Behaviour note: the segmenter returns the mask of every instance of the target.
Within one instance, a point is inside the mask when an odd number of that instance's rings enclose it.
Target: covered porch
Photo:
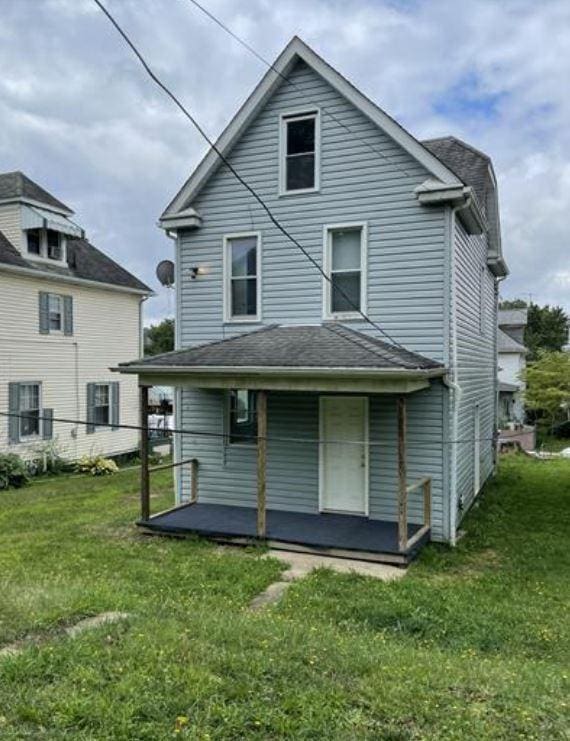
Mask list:
[[[149,533],[176,536],[197,534],[222,541],[243,544],[262,541],[279,548],[402,564],[407,564],[430,538],[432,521],[432,477],[418,474],[418,466],[408,476],[408,426],[407,399],[418,391],[430,389],[430,382],[442,376],[441,366],[406,351],[398,356],[392,347],[343,327],[339,333],[328,327],[318,327],[305,334],[295,327],[271,335],[271,328],[216,343],[130,365],[121,372],[137,372],[139,377],[142,420],[147,420],[149,386],[170,384],[212,397],[232,389],[246,389],[256,393],[256,435],[247,453],[247,467],[256,478],[240,479],[241,472],[223,452],[217,471],[223,484],[219,493],[212,484],[212,454],[187,456],[194,448],[187,446],[172,466],[183,472],[182,504],[157,514],[150,514],[151,472],[146,434],[141,439],[141,517],[138,524]],[[395,509],[391,517],[383,517],[381,508],[332,507],[321,495],[323,452],[332,449],[332,459],[341,445],[355,447],[364,467],[375,441],[368,437],[368,404],[370,397],[389,399],[396,416],[391,454],[396,476],[392,486]],[[282,399],[272,408],[274,413],[281,411],[288,394],[318,401],[352,399],[366,402],[366,435],[356,440],[345,439],[334,417],[332,431],[319,424],[299,440],[280,438],[268,414],[268,400]],[[312,505],[299,504],[294,490],[290,499],[275,495],[273,479],[268,473],[273,451],[294,469],[301,447],[318,450],[319,481],[314,486]],[[181,420],[177,435],[208,435],[210,448],[224,450],[228,435],[212,429],[198,431],[190,415]],[[266,364],[253,366],[246,346],[255,338],[256,359],[262,349]],[[278,363],[272,355],[268,340],[276,341],[279,348]],[[248,507],[233,497],[233,484],[247,500]],[[232,350],[227,366],[222,364],[224,346]],[[328,358],[318,343],[324,339],[333,358]],[[410,519],[409,498],[414,495],[414,516]],[[217,354],[215,367],[207,352],[210,347]],[[369,469],[366,464],[366,492],[371,485]],[[332,474],[343,479],[343,463]]]

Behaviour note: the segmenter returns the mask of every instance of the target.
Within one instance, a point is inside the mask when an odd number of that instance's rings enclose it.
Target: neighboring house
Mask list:
[[[177,351],[120,366],[120,372],[137,374],[141,383],[177,386],[176,425],[177,461],[198,461],[178,467],[178,500],[198,502],[149,520],[143,495],[144,526],[163,532],[195,531],[224,537],[260,535],[287,547],[326,548],[345,554],[357,550],[382,560],[407,561],[425,538],[454,542],[461,518],[493,470],[497,380],[496,359],[497,284],[507,271],[501,251],[496,182],[489,157],[452,136],[420,143],[296,37],[268,72],[218,140],[218,147],[338,288],[333,289],[297,246],[287,239],[213,151],[208,153],[162,216],[161,226],[176,237]],[[391,336],[393,343],[361,317],[359,309]]]
[[[525,415],[524,400],[524,391],[525,385],[521,375],[526,367],[526,359],[527,349],[524,345],[524,333],[527,323],[528,309],[514,309],[512,310],[499,310],[498,315],[498,335],[497,339],[498,351],[499,407],[499,424],[502,428],[511,423],[517,424],[523,424]]]
[[[138,444],[138,431],[103,426],[107,424],[139,424],[136,379],[123,378],[119,382],[108,368],[141,351],[141,316],[143,300],[152,293],[148,287],[88,242],[81,228],[72,222],[72,210],[20,172],[0,173],[0,409],[15,416],[0,418],[0,451],[16,453],[28,459],[39,457],[49,449],[70,460],[91,452],[114,455],[134,450]],[[89,426],[60,422],[56,419],[89,420]]]

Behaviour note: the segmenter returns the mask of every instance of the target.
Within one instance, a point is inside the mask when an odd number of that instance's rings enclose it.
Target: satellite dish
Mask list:
[[[174,263],[170,260],[162,260],[157,266],[156,271],[156,275],[159,281],[163,286],[172,287],[175,281],[175,268]]]

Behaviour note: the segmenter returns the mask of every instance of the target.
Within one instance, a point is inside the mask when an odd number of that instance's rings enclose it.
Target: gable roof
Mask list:
[[[278,87],[296,62],[302,60],[366,116],[420,163],[437,179],[449,184],[460,185],[462,181],[446,164],[425,147],[398,123],[362,93],[299,38],[295,36],[284,49],[220,136],[216,142],[217,149],[226,155],[265,103]],[[177,213],[189,206],[208,179],[221,163],[215,149],[210,149],[181,189],[162,214],[162,219]]]
[[[67,213],[72,214],[72,210],[20,171],[13,171],[15,172],[0,173],[0,201],[13,199],[34,201]]]
[[[422,144],[447,166],[467,185],[472,187],[481,206],[485,207],[490,179],[489,169],[492,165],[489,156],[463,141],[453,136],[447,136],[435,139],[423,140]]]
[[[515,340],[505,332],[499,328],[497,332],[497,341],[498,345],[497,348],[498,352],[513,353],[520,353],[525,354],[527,351],[526,347]]]
[[[342,369],[378,369],[398,371],[445,370],[439,363],[416,353],[393,346],[380,340],[337,323],[316,326],[285,326],[273,325],[227,339],[121,364],[120,369],[135,368],[205,369],[214,367],[241,368],[261,367],[265,368]]]
[[[0,269],[4,266],[21,271],[36,273],[40,277],[57,278],[86,281],[112,286],[146,294],[153,294],[152,290],[137,278],[113,260],[84,239],[67,239],[67,266],[46,263],[27,260],[9,241],[0,230]]]

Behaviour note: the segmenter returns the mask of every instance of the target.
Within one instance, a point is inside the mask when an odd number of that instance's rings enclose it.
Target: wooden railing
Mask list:
[[[423,489],[423,523],[419,530],[417,530],[411,538],[408,538],[407,529],[408,525],[407,520],[407,500],[406,503],[406,518],[399,521],[399,542],[401,551],[407,551],[425,535],[431,529],[431,477],[426,477],[406,487],[406,501],[409,494],[421,488]]]

